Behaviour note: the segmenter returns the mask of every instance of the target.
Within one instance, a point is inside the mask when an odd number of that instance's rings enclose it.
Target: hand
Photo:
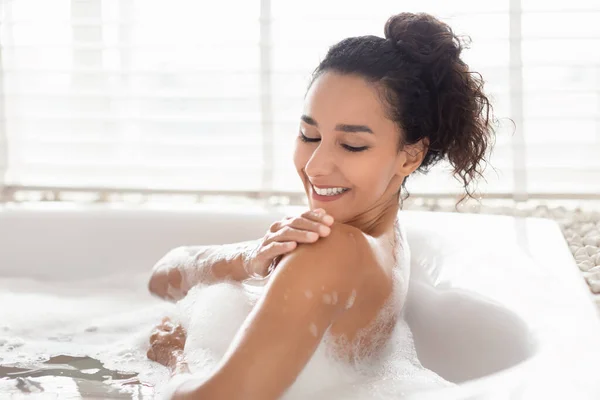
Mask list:
[[[182,356],[186,340],[186,333],[183,327],[179,324],[174,324],[169,318],[165,317],[161,323],[153,329],[150,338],[150,342],[151,346],[147,353],[147,357],[152,360],[171,368],[175,367],[177,362]]]
[[[296,248],[299,243],[312,243],[317,241],[321,237],[325,237],[329,235],[331,231],[330,227],[334,222],[333,217],[329,215],[322,209],[308,211],[296,217],[287,217],[280,221],[273,223],[257,247],[246,260],[244,267],[248,275],[256,277],[263,278],[271,272],[283,256]]]

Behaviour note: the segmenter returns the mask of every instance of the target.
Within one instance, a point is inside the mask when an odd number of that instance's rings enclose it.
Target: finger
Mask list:
[[[333,224],[334,220],[332,216],[326,213],[326,211],[321,208],[317,209],[304,212],[300,216],[316,222],[322,223],[328,226],[330,226]]]
[[[288,226],[300,230],[316,232],[319,236],[324,237],[328,235],[331,231],[330,227],[320,222],[316,222],[307,218],[303,217],[292,218],[288,223]]]
[[[301,217],[308,218],[315,221],[319,221],[326,213],[325,210],[321,208],[316,208],[318,209],[310,210],[310,209],[300,214]]]
[[[160,333],[159,331],[155,331],[155,332],[151,334],[149,340],[150,344],[153,344],[160,337]]]
[[[178,324],[175,328],[174,331],[176,333],[186,335],[186,331],[184,327],[182,325]]]
[[[273,242],[268,245],[264,247],[260,254],[263,261],[271,261],[276,257],[290,252],[297,247],[297,243],[292,241],[287,242]]]
[[[159,328],[159,335],[163,336],[167,336],[173,333],[175,329],[175,324],[170,321],[167,321],[162,324]]]
[[[147,352],[147,358],[153,361],[156,361],[156,355],[153,348],[151,346]]]
[[[272,223],[269,228],[268,231],[271,232],[277,232],[280,228],[281,230],[282,225],[282,221],[277,221],[273,223]]]
[[[318,240],[319,234],[315,232],[307,230],[302,230],[294,228],[290,226],[286,226],[279,231],[271,235],[266,242],[268,243],[275,242],[285,242],[294,241],[298,243],[312,243]]]

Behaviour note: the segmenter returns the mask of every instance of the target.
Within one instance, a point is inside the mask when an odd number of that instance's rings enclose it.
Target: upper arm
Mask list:
[[[285,257],[273,273],[264,294],[238,332],[215,374],[197,390],[197,394],[219,394],[227,398],[264,399],[278,398],[294,381],[311,357],[329,326],[345,309],[345,305],[353,290],[357,290],[364,281],[359,262],[358,235],[346,226],[334,226],[330,235],[311,245],[299,246],[297,250]]]

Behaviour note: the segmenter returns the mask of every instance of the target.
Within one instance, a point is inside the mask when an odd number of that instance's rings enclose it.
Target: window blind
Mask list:
[[[259,37],[259,5],[255,0],[235,3],[236,13],[229,13],[231,4],[184,1],[42,1],[18,0],[4,4],[2,51],[8,158],[7,182],[28,185],[86,187],[160,188],[165,189],[259,190],[263,165]]]
[[[500,121],[495,150],[479,190],[490,196],[595,196],[600,192],[600,46],[600,3],[593,0],[550,2],[540,0],[466,1],[404,1],[379,0],[368,2],[247,0],[219,2],[200,2],[188,0],[16,0],[1,2],[0,39],[0,174],[5,185],[23,187],[108,188],[264,193],[302,191],[291,156],[309,76],[331,45],[346,37],[369,34],[382,35],[386,18],[401,11],[428,12],[449,23],[458,34],[469,35],[473,42],[462,58],[482,75]],[[450,195],[461,192],[460,184],[450,177],[448,165],[441,163],[425,176],[416,176],[407,184],[412,195]]]

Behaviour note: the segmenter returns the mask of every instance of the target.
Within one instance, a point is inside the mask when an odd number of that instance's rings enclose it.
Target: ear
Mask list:
[[[403,149],[400,152],[400,162],[398,166],[398,174],[405,176],[409,175],[417,169],[421,164],[428,151],[430,140],[426,137],[413,144],[409,145],[404,145]]]

